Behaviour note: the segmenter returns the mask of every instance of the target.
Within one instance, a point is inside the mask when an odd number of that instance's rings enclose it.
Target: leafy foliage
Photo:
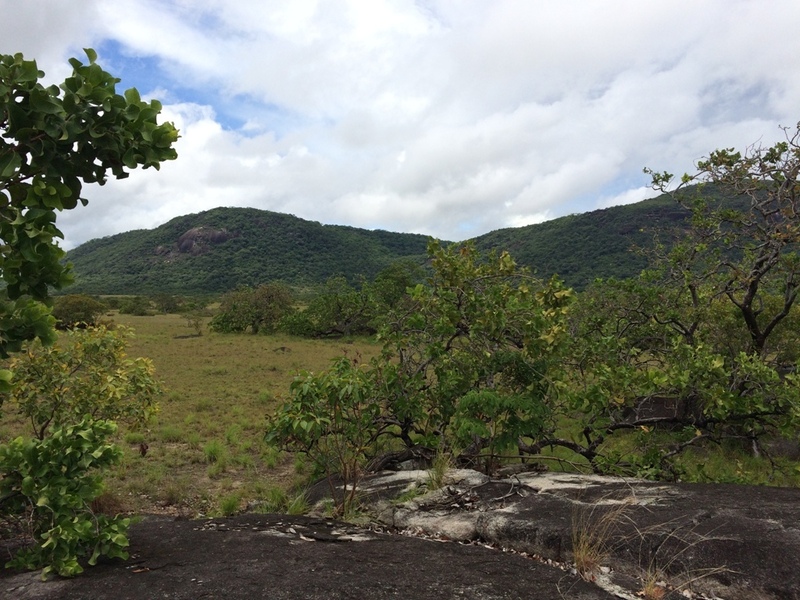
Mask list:
[[[62,335],[57,346],[44,347],[38,340],[30,343],[27,351],[12,358],[10,367],[15,371],[15,383],[7,399],[31,422],[34,439],[18,438],[0,447],[0,516],[22,527],[37,544],[19,552],[7,566],[43,569],[43,578],[52,571],[65,577],[82,572],[80,559],[88,557],[88,564],[93,565],[100,555],[126,558],[128,518],[94,515],[90,504],[103,490],[99,471],[118,462],[122,451],[108,441],[117,428],[109,418],[140,426],[157,410],[156,398],[160,391],[153,374],[153,365],[146,359],[127,359],[124,351],[129,331],[123,328],[112,331],[101,328],[74,329]]]
[[[300,377],[291,388],[291,398],[270,422],[268,439],[291,450],[309,453],[350,473],[362,467],[395,439],[409,449],[462,447],[461,460],[475,462],[482,456],[488,466],[499,452],[516,445],[519,435],[537,439],[550,428],[556,413],[551,402],[551,377],[565,330],[564,315],[572,293],[555,280],[543,284],[519,268],[507,253],[483,260],[472,245],[444,248],[432,241],[429,247],[433,273],[427,285],[416,285],[409,303],[402,303],[389,315],[380,335],[384,342],[383,353],[366,367],[342,359],[328,372]]]
[[[61,329],[71,329],[77,326],[93,326],[97,324],[97,319],[109,308],[105,304],[89,296],[78,294],[69,294],[71,295],[60,296],[55,299],[52,313],[56,320],[56,326]]]
[[[150,300],[143,296],[134,296],[122,299],[119,303],[119,312],[122,314],[129,314],[137,316],[149,316],[153,314],[152,307]]]
[[[87,417],[75,424],[56,427],[45,439],[16,439],[0,447],[0,516],[25,525],[30,536],[37,541],[37,545],[22,550],[5,566],[20,568],[43,568],[43,578],[52,572],[62,576],[72,576],[84,571],[78,559],[88,557],[88,565],[94,565],[100,556],[126,558],[128,518],[94,515],[89,504],[102,493],[101,477],[93,472],[119,462],[123,452],[107,441],[117,429],[113,423]]]
[[[338,337],[350,335],[370,335],[376,332],[372,324],[375,314],[375,306],[370,295],[367,282],[362,281],[360,289],[352,287],[343,276],[330,278],[317,292],[304,309],[286,315],[280,324],[280,329],[288,334],[309,337]]]
[[[352,286],[341,276],[329,279],[310,301],[304,310],[289,314],[280,324],[280,329],[289,334],[310,337],[338,337],[354,335],[374,335],[379,329],[382,321],[388,312],[397,309],[400,304],[408,299],[407,292],[421,277],[421,268],[411,261],[397,261],[378,273],[372,283],[362,279],[358,287]]]
[[[223,295],[218,313],[211,319],[210,329],[220,332],[244,332],[249,330],[254,334],[266,331],[273,331],[284,316],[290,313],[293,307],[293,300],[290,290],[284,285],[277,283],[270,283],[261,285],[254,289],[243,287]]]
[[[381,405],[370,372],[362,368],[358,360],[351,360],[345,357],[335,361],[329,370],[317,375],[306,372],[297,376],[290,387],[290,399],[271,420],[266,438],[268,442],[281,445],[290,451],[306,453],[313,461],[317,470],[327,476],[339,514],[345,515],[355,508],[357,488],[367,454],[373,448],[379,432],[375,425],[381,414]],[[338,494],[334,484],[335,475],[341,482],[344,490]]]
[[[386,386],[388,419],[397,429],[396,434],[408,446],[421,442],[432,447],[461,447],[461,461],[474,461],[486,449],[487,468],[497,453],[516,445],[519,435],[537,439],[551,427],[555,414],[551,385],[558,366],[558,353],[566,330],[564,319],[572,294],[555,278],[545,283],[530,277],[506,252],[483,259],[472,245],[444,248],[434,242],[430,246],[433,274],[427,286],[417,285],[412,295],[414,304],[393,317],[383,332],[384,353],[378,366]]]
[[[731,150],[717,151],[698,163],[698,175],[684,177],[683,186],[703,181],[708,185],[669,192],[689,220],[687,226],[667,232],[668,244],[658,237],[644,254],[650,265],[638,278],[599,280],[567,311],[572,294],[557,281],[536,282],[505,253],[482,260],[472,245],[446,249],[431,243],[432,278],[414,289],[410,301],[389,314],[379,334],[385,345],[381,357],[358,372],[360,394],[350,396],[352,372],[339,369],[306,379],[309,386],[293,388],[291,423],[309,451],[334,432],[313,425],[326,422],[305,391],[323,382],[326,392],[372,418],[371,426],[362,420],[349,451],[363,455],[361,465],[386,447],[386,439],[398,438],[408,448],[457,449],[458,460],[492,467],[492,461],[512,449],[524,454],[538,454],[545,448],[562,447],[582,457],[594,471],[623,473],[658,478],[677,478],[687,475],[678,459],[686,449],[733,441],[766,454],[762,439],[781,435],[796,438],[800,421],[800,378],[796,373],[798,354],[798,315],[795,303],[800,285],[800,185],[795,179],[800,169],[800,128],[772,148],[751,148],[744,155]],[[672,176],[653,173],[655,187],[664,190]],[[577,435],[559,428],[568,417]],[[286,428],[270,435],[286,442]]]
[[[180,311],[183,305],[183,299],[175,295],[160,293],[162,294],[157,294],[151,298],[151,301],[157,310],[162,313],[175,313]]]
[[[116,79],[95,63],[96,53],[87,49],[88,65],[71,58],[73,73],[59,86],[44,87],[39,80],[43,75],[34,61],[25,60],[21,54],[0,56],[0,223],[0,271],[5,284],[0,301],[0,356],[20,350],[20,342],[37,337],[45,342],[53,342],[52,326],[53,320],[43,308],[34,306],[33,301],[47,299],[49,287],[59,289],[71,281],[68,270],[61,262],[64,253],[55,242],[62,235],[55,225],[56,211],[72,209],[87,202],[81,197],[82,183],[105,183],[109,174],[116,178],[128,177],[126,169],[158,167],[162,161],[177,157],[172,145],[177,139],[177,130],[169,123],[159,125],[156,118],[162,106],[157,101],[143,102],[134,88],[121,95],[115,92]]]
[[[154,375],[154,367],[147,358],[130,359],[125,355],[126,341],[131,334],[130,330],[120,327],[113,331],[101,326],[96,328],[78,329],[65,333],[57,345],[46,347],[36,341],[31,343],[27,351],[11,358],[11,368],[15,373],[15,384],[7,399],[30,421],[34,436],[44,440],[50,428],[75,424],[88,415],[91,419],[120,421],[136,426],[143,425],[157,410],[157,399],[161,389]]]
[[[698,174],[683,177],[683,186],[699,181],[714,184],[709,195],[703,186],[692,188],[691,193],[674,192],[675,200],[692,211],[691,227],[669,249],[655,244],[650,254],[651,266],[638,280],[599,282],[581,297],[573,317],[574,407],[588,416],[584,443],[572,445],[599,469],[610,459],[600,449],[608,436],[619,431],[636,432],[639,454],[624,457],[629,467],[641,474],[674,478],[683,475],[675,460],[686,448],[735,439],[761,452],[760,439],[777,435],[796,437],[800,420],[800,386],[795,371],[798,354],[796,297],[800,284],[797,248],[800,236],[796,174],[800,165],[799,131],[771,148],[750,148],[746,154],[720,149],[698,163]],[[669,174],[652,173],[655,187],[663,189],[672,178]],[[718,194],[739,202],[720,201]]]
[[[162,161],[177,157],[172,146],[179,136],[171,123],[158,125],[159,101],[143,102],[135,88],[118,95],[115,90],[117,80],[95,63],[97,53],[87,48],[88,65],[71,58],[72,74],[59,86],[38,83],[44,74],[21,54],[0,56],[0,271],[4,284],[0,293],[0,358],[21,350],[24,343],[38,338],[39,347],[55,342],[54,320],[45,304],[49,299],[49,288],[59,289],[71,281],[68,268],[61,263],[64,253],[55,241],[63,235],[56,227],[56,211],[69,210],[87,202],[81,195],[83,183],[104,184],[109,176],[124,178],[137,167],[158,169]],[[95,517],[86,504],[100,493],[100,480],[89,471],[117,462],[121,452],[105,441],[115,431],[115,425],[83,414],[138,417],[150,409],[122,403],[129,394],[149,404],[155,386],[149,365],[121,363],[120,349],[108,335],[84,340],[65,350],[28,350],[28,362],[11,361],[21,371],[12,387],[10,370],[0,370],[0,392],[12,394],[33,425],[38,439],[27,441],[20,438],[0,447],[0,511],[5,518],[24,516],[38,545],[20,554],[12,564],[19,566],[44,566],[44,575],[51,571],[70,576],[82,571],[78,559],[90,553],[88,564],[94,564],[99,555],[125,556],[127,519]]]

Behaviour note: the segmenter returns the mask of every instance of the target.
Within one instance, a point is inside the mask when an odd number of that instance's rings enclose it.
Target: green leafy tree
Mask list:
[[[34,439],[18,438],[0,446],[0,518],[17,524],[37,544],[21,550],[6,566],[21,568],[43,567],[43,578],[52,572],[70,577],[83,571],[82,558],[93,566],[100,555],[126,558],[128,518],[94,514],[90,503],[102,493],[101,471],[121,460],[122,451],[109,441],[117,426],[110,419],[122,421],[135,426],[143,424],[157,409],[156,399],[161,389],[153,376],[153,365],[146,359],[128,359],[124,352],[128,330],[110,331],[101,327],[94,329],[76,329],[63,334],[57,345],[46,347],[38,340],[29,343],[29,349],[10,359],[16,382],[7,399],[31,424]]]
[[[71,294],[55,298],[52,313],[56,320],[56,326],[61,329],[71,329],[77,326],[93,326],[97,324],[97,320],[108,308],[108,306],[92,297],[79,294]]]
[[[315,465],[316,472],[326,475],[338,515],[345,516],[357,505],[357,487],[365,466],[366,458],[374,447],[381,430],[377,425],[381,414],[381,405],[371,373],[357,361],[345,357],[335,361],[329,370],[319,374],[304,372],[297,376],[291,385],[289,400],[272,420],[266,438],[269,443],[280,445],[289,451],[306,453]],[[341,483],[341,492],[337,490],[336,481]]]
[[[523,439],[532,444],[553,429],[559,411],[552,388],[558,380],[559,355],[566,329],[565,315],[573,294],[556,279],[544,283],[516,264],[507,252],[483,258],[472,245],[444,248],[433,242],[429,248],[432,272],[428,285],[418,285],[411,294],[414,304],[394,314],[380,334],[386,343],[378,367],[385,384],[387,412],[383,420],[396,426],[393,431],[409,448],[420,443],[435,448],[449,447],[461,450],[460,460],[475,463],[483,453],[484,466],[490,468],[498,454],[518,450]]]
[[[690,227],[669,248],[656,244],[650,254],[650,266],[637,280],[600,282],[580,298],[573,316],[574,407],[585,414],[584,438],[571,446],[599,469],[620,469],[655,477],[686,477],[677,459],[686,449],[733,440],[763,453],[762,438],[779,435],[796,437],[800,420],[800,383],[794,371],[798,357],[796,300],[800,279],[797,250],[800,239],[800,187],[795,179],[800,165],[800,129],[770,148],[753,147],[743,154],[730,149],[718,150],[699,162],[696,175],[685,175],[679,188],[670,192],[691,217]],[[635,451],[620,456],[607,439],[624,431],[635,440]],[[655,188],[666,190],[673,177],[667,173],[652,173]]]
[[[98,515],[92,512],[90,505],[104,490],[98,471],[118,463],[123,452],[108,441],[117,429],[114,423],[87,417],[75,424],[57,427],[45,439],[25,439],[20,437],[0,447],[0,468],[4,474],[0,482],[0,516],[14,515],[37,544],[20,550],[5,566],[31,569],[43,567],[42,578],[53,572],[63,576],[73,576],[82,572],[81,559],[86,559],[89,565],[95,565],[100,555],[127,559],[127,530],[131,520],[126,517]]]
[[[357,456],[360,468],[377,468],[387,465],[387,460],[401,460],[442,450],[460,449],[460,460],[491,467],[500,453],[518,450],[522,438],[528,445],[538,441],[555,427],[560,409],[554,389],[560,377],[558,356],[566,332],[565,315],[572,294],[555,279],[545,284],[518,267],[507,253],[482,258],[472,245],[444,248],[434,241],[429,247],[432,274],[426,285],[418,284],[409,299],[388,316],[379,336],[385,344],[381,355],[363,367],[346,360],[338,361],[330,371],[300,377],[292,386],[290,398],[270,421],[268,439],[291,450],[326,456],[327,448],[337,448],[335,456]],[[332,462],[344,470],[348,467],[337,458]],[[346,444],[347,454],[337,449]]]
[[[424,271],[420,265],[410,260],[398,260],[377,274],[372,285],[373,294],[378,304],[378,313],[385,313],[398,307],[400,303],[409,298],[409,290],[424,279]]]
[[[87,202],[81,195],[83,183],[105,184],[109,176],[127,178],[129,168],[159,168],[161,161],[175,159],[176,153],[172,147],[179,134],[172,124],[156,122],[162,105],[157,101],[143,102],[134,88],[118,95],[115,86],[119,81],[96,64],[96,52],[87,48],[88,65],[71,58],[73,73],[60,85],[43,86],[39,81],[43,74],[34,61],[24,59],[22,54],[0,56],[0,268],[5,285],[0,295],[0,356],[19,350],[22,342],[38,337],[47,343],[53,341],[53,319],[45,307],[36,302],[48,300],[49,288],[60,289],[70,282],[69,270],[61,262],[64,253],[55,241],[62,236],[55,224],[57,211],[72,209]],[[4,372],[1,380],[7,383],[11,376]]]
[[[800,123],[794,132],[785,129],[787,139],[768,148],[754,147],[743,153],[730,149],[715,150],[709,157],[698,162],[698,172],[693,175],[684,175],[679,188],[671,193],[677,201],[692,211],[691,236],[677,251],[687,255],[687,264],[679,269],[691,291],[699,281],[710,280],[716,293],[723,295],[737,310],[750,338],[749,352],[763,355],[769,352],[768,341],[772,333],[790,313],[800,287],[800,260],[797,253],[797,244],[800,239],[800,188],[797,177],[800,166]],[[747,202],[744,209],[733,208],[729,202],[714,202],[714,197],[703,193],[708,184],[712,184],[722,198],[742,198]],[[669,173],[652,173],[654,187],[665,191],[673,178]],[[778,293],[784,301],[768,309],[763,297]],[[681,188],[698,183],[695,194],[681,195]]]
[[[378,311],[374,297],[368,283],[363,280],[359,288],[353,288],[343,276],[329,278],[324,287],[309,303],[305,310],[289,315],[280,324],[281,329],[289,334],[310,337],[338,337],[354,335],[372,335],[376,333],[375,320]]]
[[[128,314],[136,316],[153,316],[153,308],[149,299],[142,296],[135,296],[122,299],[119,304],[119,312],[122,314]]]
[[[183,303],[181,298],[174,295],[161,293],[154,295],[151,300],[153,304],[159,312],[166,314],[169,313],[176,313],[180,311]]]
[[[339,276],[328,279],[323,289],[312,298],[305,309],[288,315],[280,324],[280,329],[290,334],[311,337],[338,337],[354,335],[374,335],[380,328],[383,321],[389,312],[399,308],[400,303],[410,301],[408,290],[422,279],[422,270],[418,265],[410,261],[397,261],[377,274],[373,282],[362,280],[358,287],[353,286],[343,277]]]
[[[209,326],[212,330],[220,332],[244,332],[249,330],[254,334],[261,332],[274,331],[281,320],[293,310],[293,300],[289,288],[279,283],[269,283],[260,285],[256,288],[241,287],[223,296],[217,313],[212,319]]]

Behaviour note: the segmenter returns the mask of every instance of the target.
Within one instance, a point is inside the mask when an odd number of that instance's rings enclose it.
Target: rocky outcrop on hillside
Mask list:
[[[236,236],[225,228],[217,228],[201,226],[191,228],[182,234],[172,246],[166,246],[162,245],[155,248],[156,255],[168,260],[173,259],[182,254],[186,255],[197,256],[209,251],[212,246],[220,244]]]

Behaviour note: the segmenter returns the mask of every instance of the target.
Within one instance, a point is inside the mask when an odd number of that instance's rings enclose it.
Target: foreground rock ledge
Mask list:
[[[583,600],[610,599],[611,595],[574,576],[520,556],[508,555],[484,547],[443,543],[399,535],[381,534],[324,519],[253,514],[212,521],[176,521],[161,517],[148,517],[131,529],[131,558],[128,562],[114,561],[98,566],[73,579],[41,582],[38,574],[24,574],[0,579],[0,599],[74,600],[231,599],[370,599],[438,600],[454,598],[474,600],[505,599],[550,600],[563,597]]]
[[[367,501],[386,529],[416,536],[380,533],[318,517],[248,514],[226,519],[191,521],[149,516],[131,528],[131,560],[106,562],[71,580],[57,579],[41,583],[38,573],[0,574],[0,598],[55,600],[127,600],[220,598],[323,599],[524,599],[528,600],[636,598],[649,571],[668,584],[661,598],[800,599],[800,490],[723,485],[671,485],[562,474],[521,473],[502,479],[490,479],[472,471],[450,471],[443,488],[425,494],[429,473],[422,471],[378,474],[362,482]],[[571,562],[573,530],[588,531],[607,514],[613,515],[612,526],[605,535],[609,550],[594,578],[604,587],[585,582],[573,573],[528,557],[533,554],[552,561]]]
[[[594,579],[619,597],[636,598],[645,580],[651,577],[668,584],[664,597],[723,598],[727,600],[800,599],[800,489],[713,484],[668,484],[586,475],[524,472],[502,479],[491,479],[476,472],[451,470],[443,488],[399,504],[389,498],[408,497],[416,489],[424,490],[429,474],[423,471],[385,473],[369,478],[362,486],[381,522],[395,530],[409,530],[452,540],[476,540],[562,562],[573,563],[573,536],[592,536],[608,524],[602,535],[608,554]]]

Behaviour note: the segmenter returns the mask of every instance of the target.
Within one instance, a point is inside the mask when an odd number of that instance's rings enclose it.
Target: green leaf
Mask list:
[[[0,178],[5,179],[12,177],[15,174],[22,164],[21,157],[16,153],[10,151],[0,154]]]
[[[141,104],[141,98],[139,93],[136,88],[129,88],[123,93],[128,103],[132,105],[137,105],[137,106]]]

